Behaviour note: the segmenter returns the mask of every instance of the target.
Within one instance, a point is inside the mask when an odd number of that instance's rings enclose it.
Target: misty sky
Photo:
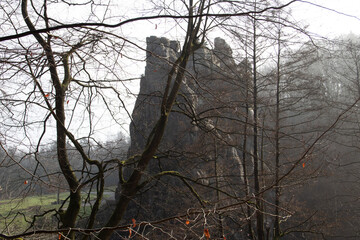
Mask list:
[[[326,36],[327,37],[333,37],[344,34],[352,33],[360,35],[360,0],[311,0],[307,1],[301,1],[292,5],[294,17],[298,20],[302,20],[306,21],[309,25],[309,29],[311,32]],[[308,3],[311,3],[325,7],[325,8],[318,7],[314,5]],[[342,13],[349,15],[347,16],[340,13]],[[335,11],[328,10],[330,9],[335,10]]]

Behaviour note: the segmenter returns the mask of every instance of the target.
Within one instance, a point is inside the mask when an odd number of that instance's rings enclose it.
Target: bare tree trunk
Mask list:
[[[281,192],[280,190],[279,175],[279,171],[280,163],[279,165],[280,155],[280,143],[279,138],[280,122],[279,124],[280,118],[280,63],[281,46],[280,37],[280,30],[279,28],[278,37],[278,44],[277,61],[276,84],[276,113],[275,118],[276,116],[275,123],[275,179],[276,183],[275,188],[275,209],[274,232],[274,239],[279,239],[281,235],[280,226],[280,218],[279,214],[280,196]]]
[[[246,58],[245,73],[246,89],[245,97],[246,101],[245,106],[245,117],[244,130],[243,149],[242,160],[243,174],[243,178],[245,189],[245,195],[247,198],[250,194],[250,190],[248,178],[247,160],[247,156],[248,152],[247,143],[249,119],[249,83],[250,79],[249,78],[249,72],[247,59]],[[247,222],[247,227],[248,235],[250,239],[254,239],[252,223],[252,221],[250,217],[252,213],[250,205],[246,205],[247,210],[246,214]]]
[[[259,171],[258,142],[258,123],[257,114],[258,116],[257,109],[257,96],[258,92],[257,85],[257,44],[256,19],[254,15],[253,26],[253,109],[254,113],[253,120],[253,145],[254,167],[254,189],[256,198],[255,203],[256,201],[256,208],[257,230],[258,240],[264,240],[264,219],[262,205],[261,196],[259,196],[260,190]],[[256,11],[256,2],[255,0],[254,11]]]
[[[220,201],[219,180],[219,178],[218,165],[219,165],[218,160],[218,151],[217,140],[218,139],[214,138],[214,164],[215,178],[216,194],[218,204]],[[219,227],[218,225],[218,232],[219,236],[217,237],[223,237],[224,235],[223,222],[223,218],[220,212],[218,215],[219,219],[218,220]]]

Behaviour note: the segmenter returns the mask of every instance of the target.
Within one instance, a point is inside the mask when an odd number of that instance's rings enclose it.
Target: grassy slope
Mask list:
[[[55,204],[57,199],[57,194],[49,194],[41,196],[33,196],[8,200],[4,200],[0,201],[0,232],[4,234],[15,234],[23,232],[27,228],[29,227],[32,220],[32,216],[38,214],[42,214],[46,211],[53,209],[59,209],[62,204]],[[49,229],[49,225],[56,227],[57,221],[54,216],[55,212],[56,211],[49,213],[38,221],[36,226],[40,228],[46,227],[46,229]],[[90,208],[87,203],[82,209],[81,215],[86,216],[90,212]],[[60,193],[60,199],[65,200],[69,193]],[[104,193],[104,197],[105,199],[109,197],[109,194]],[[111,187],[108,191],[114,191]],[[95,196],[91,196],[92,199]]]

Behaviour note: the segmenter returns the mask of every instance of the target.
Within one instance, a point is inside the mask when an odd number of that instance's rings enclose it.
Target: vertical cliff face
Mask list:
[[[145,178],[150,178],[155,174],[166,171],[177,171],[182,175],[198,180],[203,185],[215,186],[219,181],[226,185],[218,186],[229,188],[241,185],[242,166],[240,157],[242,150],[242,139],[245,95],[244,90],[246,83],[241,79],[240,68],[236,65],[232,55],[232,51],[228,44],[221,38],[216,38],[213,49],[204,47],[195,52],[188,63],[186,75],[176,101],[173,111],[170,115],[162,143],[149,167]],[[132,116],[132,122],[130,126],[131,144],[129,151],[129,157],[142,153],[149,135],[160,115],[160,104],[170,68],[179,54],[179,43],[165,38],[152,37],[147,38],[147,56],[145,74],[141,80],[139,93]],[[177,177],[165,176],[159,179],[154,179],[150,185],[134,201],[130,215],[138,213],[140,218],[154,218],[165,217],[187,209],[197,201],[181,180]],[[216,195],[203,186],[196,186],[198,193],[208,201]],[[232,179],[225,179],[227,175],[232,175]],[[135,211],[140,207],[143,211]]]
[[[140,89],[139,93],[132,116],[132,121],[130,126],[131,146],[129,150],[129,155],[133,155],[141,152],[144,148],[146,144],[146,140],[154,126],[160,115],[160,106],[167,79],[168,74],[179,53],[179,43],[175,41],[170,41],[165,38],[152,37],[147,38],[147,56],[145,74],[142,78],[140,84]],[[163,151],[169,148],[177,147],[173,145],[179,145],[189,141],[189,138],[192,134],[191,125],[185,123],[187,118],[182,114],[174,113],[170,115],[163,143],[160,148]],[[195,103],[195,95],[185,82],[180,92],[189,99],[191,104]]]
[[[245,83],[240,79],[239,68],[235,63],[232,55],[232,51],[228,44],[221,38],[216,38],[214,44],[214,49],[202,48],[197,51],[190,59],[187,68],[188,73],[182,85],[180,93],[177,98],[177,103],[170,117],[161,149],[164,150],[173,144],[182,146],[192,144],[190,141],[196,141],[193,136],[197,134],[198,124],[205,126],[205,122],[217,120],[218,124],[217,128],[222,129],[233,129],[236,127],[229,121],[224,121],[224,116],[231,115],[239,120],[242,116],[241,108],[244,104],[245,99],[244,91]],[[165,38],[152,37],[147,38],[147,61],[145,73],[140,82],[140,90],[132,116],[132,122],[130,127],[131,143],[129,155],[139,153],[145,148],[146,140],[156,121],[159,117],[161,100],[166,83],[168,73],[172,65],[179,53],[179,43]],[[184,139],[184,141],[178,141]]]

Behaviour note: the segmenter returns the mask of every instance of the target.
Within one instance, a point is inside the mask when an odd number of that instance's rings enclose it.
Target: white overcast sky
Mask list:
[[[304,0],[292,4],[291,6],[293,18],[303,24],[300,25],[308,25],[308,30],[316,35],[332,38],[351,33],[356,34],[360,36],[360,0]],[[141,31],[137,28],[129,28],[131,29],[128,36],[137,36],[137,39],[144,39],[151,35],[163,36],[164,32],[171,30],[164,36],[172,39],[180,37],[181,39],[182,30],[177,27],[173,28],[173,24],[170,19],[168,24],[162,20],[154,20],[150,22],[146,21],[142,22],[137,25],[142,27]],[[128,14],[131,12],[136,12],[143,8],[149,7],[147,0],[139,0],[127,3],[130,9],[134,11],[124,10],[124,5],[120,4],[120,8]],[[218,37],[211,33],[210,39],[216,37]],[[291,1],[289,0],[282,0],[283,3]],[[161,32],[160,29],[166,30]]]
[[[301,20],[306,21],[309,25],[309,29],[311,32],[326,36],[327,37],[334,37],[339,35],[352,33],[360,35],[360,0],[310,0],[306,1],[317,5],[322,6],[328,9],[326,9],[307,3],[303,2],[294,3],[292,6],[294,16],[297,20]],[[354,17],[346,16],[339,13],[343,13]],[[332,9],[336,11],[327,10]]]
[[[292,13],[295,19],[302,22],[303,24],[307,23],[311,32],[328,37],[333,37],[344,34],[352,33],[360,35],[360,0],[304,0],[291,4]],[[177,33],[176,32],[177,28],[173,29],[173,25],[170,19],[169,22],[169,26],[164,20],[153,20],[151,21],[143,21],[138,23],[134,29],[134,25],[129,26],[130,30],[124,26],[124,30],[132,36],[137,36],[138,39],[144,39],[148,36],[153,35],[157,35],[159,36],[165,32],[159,31],[159,29],[172,30],[174,31],[167,32],[168,38],[176,38]],[[116,3],[117,7],[110,9],[111,15],[120,16],[123,14],[129,17],[138,17],[140,12],[146,15],[153,15],[154,12],[148,11],[152,5],[149,0],[137,0],[133,1],[123,0],[115,1]],[[74,12],[68,12],[70,19],[78,18],[80,14],[74,14]],[[339,13],[342,13],[354,16],[355,17],[346,16]],[[291,0],[282,0],[283,4]],[[137,27],[142,27],[141,32]],[[315,5],[323,6],[324,8],[318,7]],[[112,19],[116,21],[120,19]],[[328,10],[332,9],[336,11]],[[155,29],[155,24],[157,29]]]

